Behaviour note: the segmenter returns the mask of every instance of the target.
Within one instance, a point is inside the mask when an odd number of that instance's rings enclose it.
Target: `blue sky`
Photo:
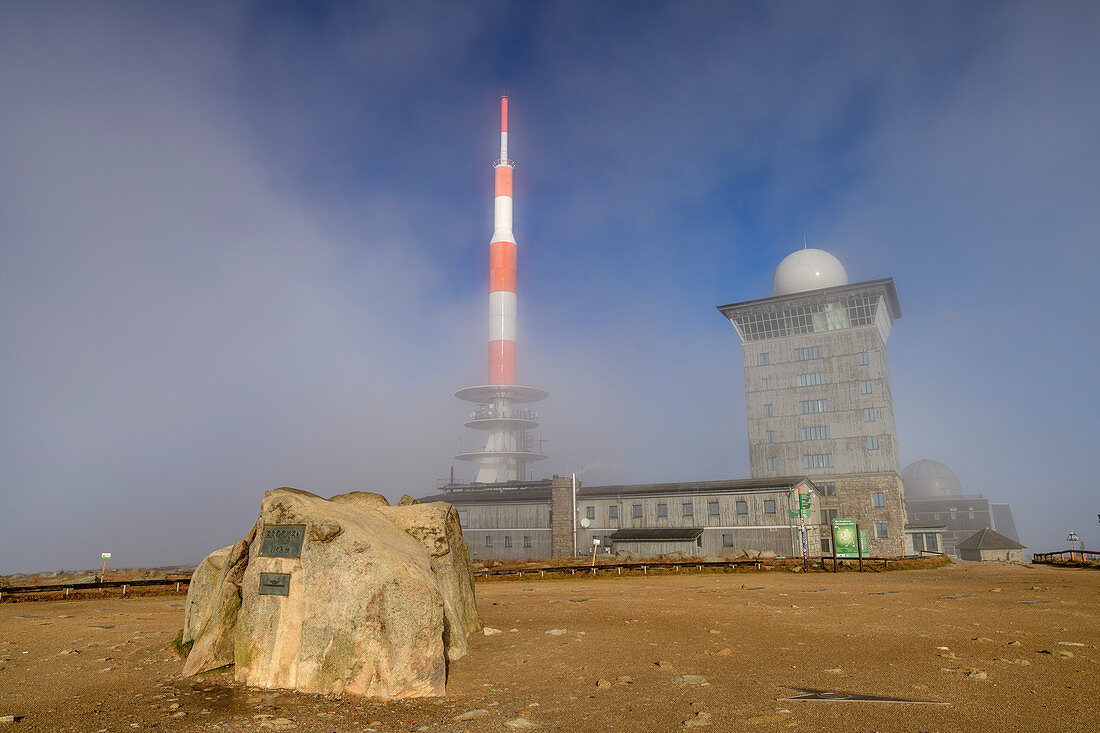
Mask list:
[[[520,262],[520,379],[551,391],[541,410],[551,472],[583,471],[585,483],[705,479],[748,475],[742,368],[736,336],[713,305],[768,295],[774,264],[805,241],[837,254],[854,280],[894,276],[904,312],[888,344],[902,462],[931,457],[954,467],[966,489],[1012,503],[1025,544],[1038,551],[1060,547],[1069,528],[1100,546],[1090,456],[1100,424],[1095,381],[1098,199],[1100,12],[1090,3],[558,3],[0,4],[0,499],[0,572],[92,566],[105,549],[124,565],[193,562],[250,526],[261,491],[285,484],[328,494],[355,489],[422,494],[448,473],[456,449],[473,445],[453,390],[484,379],[487,271],[498,96],[509,93]]]

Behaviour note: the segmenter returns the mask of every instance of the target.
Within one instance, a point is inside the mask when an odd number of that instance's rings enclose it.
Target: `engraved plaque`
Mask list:
[[[260,573],[259,595],[276,595],[287,596],[289,592],[289,587],[290,575],[283,573]]]
[[[286,525],[265,525],[264,528],[259,556],[264,557],[291,558],[300,558],[306,528],[306,524],[288,524]]]

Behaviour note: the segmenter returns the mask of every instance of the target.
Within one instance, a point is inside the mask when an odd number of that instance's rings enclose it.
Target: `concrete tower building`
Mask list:
[[[774,272],[772,297],[718,306],[718,310],[730,320],[742,341],[751,475],[754,479],[806,475],[826,494],[821,501],[821,552],[831,552],[828,522],[834,518],[855,518],[869,535],[873,555],[901,555],[905,545],[905,507],[885,346],[894,321],[902,316],[892,277],[850,284],[844,266],[830,253],[816,249],[802,249],[784,258]]]

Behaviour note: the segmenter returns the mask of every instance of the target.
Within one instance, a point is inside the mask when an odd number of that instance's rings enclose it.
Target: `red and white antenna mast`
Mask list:
[[[517,385],[516,349],[517,333],[517,246],[513,231],[513,163],[508,157],[508,99],[505,95],[501,100],[500,156],[495,165],[494,229],[489,248],[490,267],[488,385],[465,388],[455,394],[461,399],[479,403],[466,427],[490,431],[484,450],[460,453],[456,458],[479,463],[477,482],[492,483],[527,480],[527,462],[547,458],[534,444],[529,431],[537,426],[537,413],[527,409],[517,409],[515,405],[539,401],[549,396],[544,390]]]

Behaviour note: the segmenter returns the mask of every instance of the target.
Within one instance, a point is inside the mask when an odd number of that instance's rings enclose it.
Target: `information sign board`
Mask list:
[[[833,530],[835,545],[835,557],[840,558],[859,558],[856,519],[833,519]]]

